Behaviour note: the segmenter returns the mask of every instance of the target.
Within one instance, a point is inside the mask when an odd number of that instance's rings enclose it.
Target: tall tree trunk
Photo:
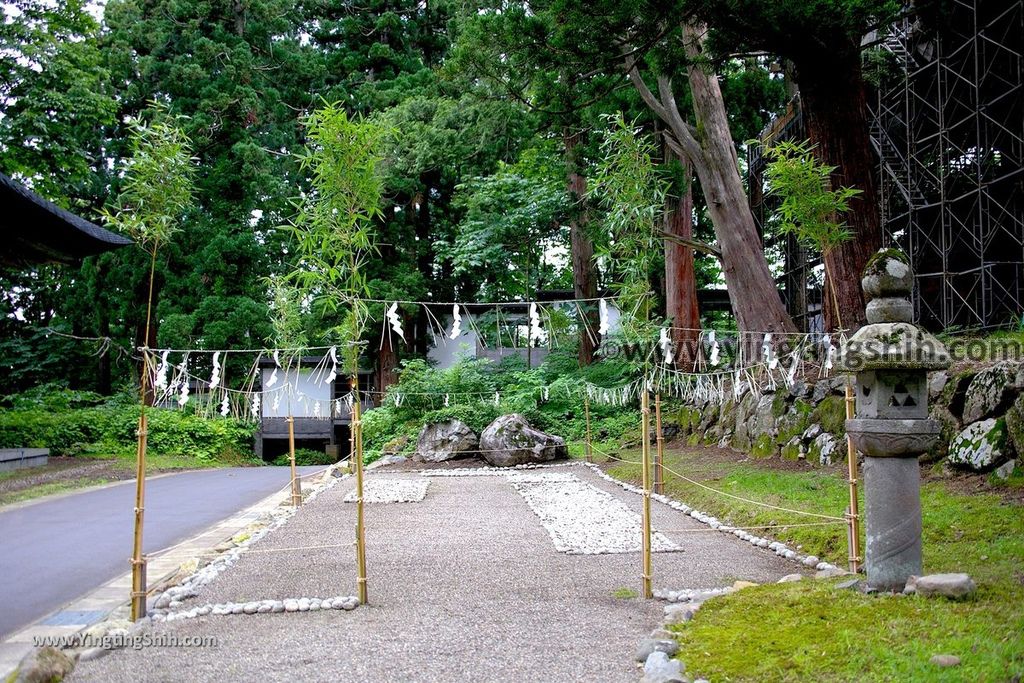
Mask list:
[[[382,330],[382,334],[376,372],[376,391],[385,392],[387,388],[397,381],[397,374],[398,356],[394,344],[390,327],[385,325]]]
[[[861,67],[859,46],[852,44],[826,55],[818,54],[800,59],[796,64],[797,78],[800,88],[804,118],[810,140],[816,147],[815,154],[825,164],[837,167],[832,176],[834,186],[853,186],[862,192],[850,202],[851,210],[844,216],[852,234],[852,239],[833,249],[825,256],[830,282],[826,284],[823,307],[826,329],[855,329],[865,323],[865,308],[860,281],[867,260],[883,245],[878,205],[875,155],[871,147],[865,87]]]
[[[666,317],[671,320],[674,328],[672,337],[676,350],[677,362],[684,367],[692,365],[699,336],[700,321],[693,249],[671,240],[665,239],[665,273]],[[689,161],[676,153],[666,143],[664,151],[664,160],[678,159],[683,169],[684,186],[680,192],[680,197],[667,197],[664,233],[688,239],[693,239],[692,169]]]
[[[567,126],[563,131],[563,138],[567,171],[567,187],[573,207],[569,223],[574,287],[576,299],[593,299],[597,297],[597,276],[593,243],[586,231],[589,214],[585,204],[586,178],[580,171],[579,147],[580,133],[572,131]],[[585,317],[580,322],[578,359],[580,366],[593,363],[595,349],[600,340],[598,336],[599,322],[595,302],[591,301],[581,305]]]
[[[703,26],[685,25],[683,42],[691,62],[687,70],[697,128],[685,122],[677,107],[670,77],[658,75],[658,94],[656,98],[644,82],[634,60],[627,61],[627,71],[645,102],[670,128],[672,135],[665,138],[680,155],[690,160],[699,179],[722,254],[722,267],[730,302],[740,330],[754,332],[792,332],[796,329],[782,302],[766,261],[763,249],[739,174],[738,163],[717,75],[708,69],[702,55],[701,40],[706,31]]]
[[[397,381],[398,351],[395,347],[395,343],[401,343],[401,338],[394,339],[395,334],[385,319],[381,326],[381,336],[377,358],[375,378],[376,390],[382,392],[386,391],[388,387]],[[390,244],[381,245],[379,257],[385,263],[392,262],[396,259],[395,246]],[[386,314],[386,304],[382,311]],[[401,309],[397,313],[402,316]],[[403,330],[407,327],[403,324]]]
[[[417,238],[417,268],[427,283],[435,280],[433,271],[434,255],[431,237],[431,209],[430,202],[431,190],[440,179],[438,171],[431,171],[421,175],[422,193],[418,196],[414,197],[412,202],[416,208],[415,230]],[[428,331],[430,327],[426,309],[422,306],[418,306],[416,329],[417,335],[415,348],[418,353],[425,356],[428,352],[430,343]]]

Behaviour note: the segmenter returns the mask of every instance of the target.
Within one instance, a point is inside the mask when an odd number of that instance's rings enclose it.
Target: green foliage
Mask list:
[[[481,292],[485,297],[498,298],[512,294],[529,299],[548,282],[556,281],[561,273],[543,257],[554,245],[566,245],[567,232],[562,223],[569,210],[569,198],[565,188],[564,169],[549,149],[531,149],[525,151],[516,165],[500,163],[495,173],[489,176],[473,178],[458,186],[454,205],[465,214],[458,226],[454,242],[446,253],[451,259],[457,274],[473,273],[485,284]],[[500,263],[509,263],[509,268],[494,268]]]
[[[295,461],[297,466],[312,466],[331,465],[337,460],[328,454],[323,450],[319,450],[303,448],[296,448],[295,453]],[[271,464],[277,466],[290,466],[290,455],[286,453],[273,459]]]
[[[527,370],[522,360],[515,357],[499,364],[484,360],[466,359],[444,370],[433,368],[417,358],[403,363],[398,382],[390,388],[380,407],[366,412],[363,419],[364,441],[368,460],[377,459],[385,447],[404,440],[403,452],[414,451],[417,435],[424,425],[456,419],[463,422],[478,434],[499,415],[515,412],[524,414],[533,426],[571,441],[581,441],[586,433],[584,405],[580,382],[587,381],[604,386],[618,386],[633,372],[628,364],[606,359],[580,369],[573,351],[556,351],[549,354],[540,366]],[[590,409],[593,437],[597,440],[617,439],[636,429],[638,419],[634,410],[592,402]],[[542,390],[547,387],[549,397],[544,401]],[[444,406],[444,397],[447,392],[450,405]],[[400,405],[395,405],[395,397],[401,397]],[[500,397],[496,406],[494,399],[496,392]]]
[[[609,119],[609,127],[605,132],[601,148],[603,156],[595,171],[590,196],[605,208],[604,224],[608,238],[599,248],[599,257],[609,261],[609,269],[617,274],[623,330],[634,339],[650,339],[654,329],[649,322],[654,297],[650,282],[653,260],[660,251],[657,228],[663,214],[668,183],[653,161],[656,151],[654,144],[637,127],[636,122],[627,123],[622,113]]]
[[[149,252],[154,253],[169,241],[170,237],[181,229],[180,220],[193,203],[192,185],[194,173],[190,139],[178,125],[179,121],[169,121],[166,108],[154,101],[150,109],[151,122],[135,119],[129,123],[131,134],[131,155],[125,165],[121,191],[112,206],[102,212],[108,224],[130,236]]]
[[[0,448],[32,447],[49,448],[54,455],[74,455],[85,452],[129,454],[135,451],[139,414],[139,406],[123,396],[105,399],[89,392],[78,392],[41,387],[31,391],[4,398],[4,404],[12,407],[0,412]],[[150,450],[157,455],[182,455],[201,463],[248,461],[252,458],[252,440],[255,429],[253,425],[231,418],[209,418],[183,411],[149,408],[147,412],[149,428],[148,442]]]
[[[765,148],[764,155],[770,160],[765,171],[770,193],[781,198],[781,203],[775,213],[774,219],[781,234],[794,234],[800,242],[825,254],[853,237],[850,230],[838,217],[849,210],[849,201],[862,191],[848,186],[831,189],[831,175],[837,168],[817,161],[809,142],[780,141]]]
[[[369,295],[366,276],[361,270],[368,258],[376,252],[373,222],[381,216],[382,179],[379,167],[384,129],[376,123],[349,117],[341,103],[326,103],[304,119],[308,140],[305,153],[300,157],[302,169],[310,174],[312,189],[298,204],[299,213],[292,223],[292,232],[298,243],[298,264],[290,277],[314,300],[316,313],[331,317],[347,305],[346,318],[330,330],[331,336],[346,343],[343,349],[347,370],[355,374],[358,363],[358,342],[367,313],[357,299]]]
[[[275,347],[293,349],[294,357],[301,357],[303,348],[308,345],[308,340],[302,308],[301,293],[296,287],[282,277],[271,277],[269,281],[271,296],[271,304],[270,308],[273,333],[272,343]]]

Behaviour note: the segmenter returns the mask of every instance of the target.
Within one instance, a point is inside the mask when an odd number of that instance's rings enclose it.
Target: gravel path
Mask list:
[[[433,477],[423,502],[366,505],[370,604],[351,612],[339,611],[207,617],[155,625],[154,634],[217,637],[220,647],[123,650],[94,661],[79,663],[72,681],[298,681],[521,681],[533,683],[573,681],[634,682],[641,677],[631,660],[640,639],[660,623],[663,602],[614,598],[615,589],[639,587],[640,554],[570,555],[557,552],[547,531],[505,476]],[[205,603],[355,593],[354,550],[351,544],[355,505],[341,503],[353,485],[347,480],[304,506],[290,522],[265,538],[185,606]],[[675,510],[654,503],[654,523],[683,550],[653,556],[657,588],[722,587],[737,579],[768,581],[796,571],[796,565],[721,533],[671,533],[680,529],[706,528]],[[572,467],[572,474],[639,511],[640,498],[603,481],[584,467]],[[259,551],[339,543],[345,547],[269,552]],[[421,479],[418,475],[383,471],[373,477]]]

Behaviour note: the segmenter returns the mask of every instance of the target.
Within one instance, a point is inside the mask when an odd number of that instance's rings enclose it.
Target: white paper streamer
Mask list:
[[[313,417],[318,419],[322,417],[321,409],[319,401],[315,401],[313,411]]]
[[[166,391],[168,386],[167,373],[168,375],[168,358],[170,351],[164,350],[161,356],[161,362],[157,371],[157,376],[154,383],[156,388],[157,389],[162,392]]]
[[[325,379],[324,384],[330,384],[334,382],[337,377],[337,367],[338,363],[337,358],[337,350],[335,346],[332,346],[329,350],[328,354],[332,363],[332,367],[331,371]]]
[[[830,334],[825,334],[822,340],[822,343],[826,350],[826,356],[823,368],[826,375],[833,367],[833,362],[836,349],[832,343]]]
[[[209,383],[209,387],[211,390],[216,388],[220,383],[221,376],[220,351],[214,353],[212,360],[212,371]]]
[[[224,417],[228,416],[230,412],[230,403],[228,394],[225,391],[225,394],[220,405],[220,414]]]
[[[664,356],[664,363],[670,366],[673,362],[674,354],[670,337],[669,337],[667,328],[662,327],[659,332],[659,345]]]
[[[778,364],[778,360],[774,355],[771,341],[772,337],[771,333],[766,333],[763,340],[762,347],[762,352],[763,358],[769,369],[775,369]]]
[[[182,375],[183,375],[181,383],[179,396],[177,400],[179,407],[184,407],[189,399],[189,388],[187,372],[183,362],[181,369]]]
[[[602,336],[606,335],[610,327],[609,322],[609,316],[608,305],[604,298],[599,299],[599,328],[598,333]]]
[[[261,399],[259,393],[255,393],[252,395],[251,406],[251,411],[253,418],[260,418]]]
[[[529,338],[531,342],[540,341],[542,333],[540,325],[540,319],[537,304],[535,303],[531,303],[529,309],[529,319],[530,323]]]
[[[449,407],[450,403],[449,394],[446,393],[444,396],[444,407]]]
[[[402,328],[401,319],[397,312],[398,307],[398,303],[394,302],[388,309],[386,314],[392,330],[405,342],[404,332]]]
[[[499,406],[500,402],[500,394],[499,392],[495,392],[494,400],[494,404],[495,406]]]
[[[460,314],[460,307],[457,303],[453,305],[453,310],[452,314],[453,318],[453,323],[451,331],[449,335],[449,339],[454,340],[460,336],[461,332],[461,324],[462,318]]]
[[[708,333],[708,338],[711,344],[710,359],[710,364],[713,366],[717,366],[720,361],[719,354],[720,356],[720,351],[719,344],[716,338],[715,331],[713,330]]]

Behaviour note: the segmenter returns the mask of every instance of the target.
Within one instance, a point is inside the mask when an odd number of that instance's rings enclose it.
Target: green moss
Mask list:
[[[1005,419],[1005,423],[1008,437],[1018,455],[1024,455],[1024,396],[1020,396],[1006,414]]]
[[[838,396],[826,396],[813,411],[812,421],[821,425],[823,429],[837,437],[845,435],[846,410],[844,397]]]
[[[1019,572],[1024,555],[1024,507],[992,494],[965,494],[952,491],[945,483],[932,481],[921,486],[925,572],[966,571],[980,585],[975,599],[959,602],[921,599],[915,596],[871,596],[834,587],[838,580],[763,585],[707,601],[692,621],[676,628],[682,649],[678,655],[692,678],[741,682],[766,681],[1008,681],[1024,672],[1024,589]],[[841,473],[781,471],[750,463],[705,463],[699,453],[666,453],[666,463],[711,486],[753,500],[820,514],[840,514],[847,504],[847,486]],[[666,481],[666,493],[734,525],[805,523],[807,518],[722,497],[672,477]],[[769,535],[845,567],[846,531],[844,525],[779,529]],[[930,656],[941,652],[960,656],[962,664],[945,670],[929,664]],[[612,469],[613,475],[639,482],[640,466],[626,465]],[[751,628],[751,615],[757,615],[758,628]]]
[[[637,591],[624,587],[619,587],[612,592],[613,598],[624,600],[634,599],[638,597]]]
[[[797,444],[788,444],[782,447],[781,458],[789,460],[799,460],[801,455],[800,450],[800,446]]]
[[[863,273],[865,275],[882,273],[885,262],[890,259],[896,260],[909,266],[910,262],[909,257],[901,250],[894,248],[888,248],[879,251],[870,257],[865,266]]]
[[[693,433],[687,437],[686,441],[687,445],[692,446],[700,445],[701,435],[697,433]]]
[[[787,404],[786,397],[783,393],[777,392],[773,399],[771,407],[771,415],[777,419],[783,416],[786,411]]]
[[[755,441],[751,449],[751,455],[756,458],[767,458],[776,455],[777,451],[777,447],[773,439],[768,435],[761,435]]]
[[[813,412],[814,408],[809,402],[801,399],[796,399],[793,404],[795,410],[798,414],[810,416]]]

